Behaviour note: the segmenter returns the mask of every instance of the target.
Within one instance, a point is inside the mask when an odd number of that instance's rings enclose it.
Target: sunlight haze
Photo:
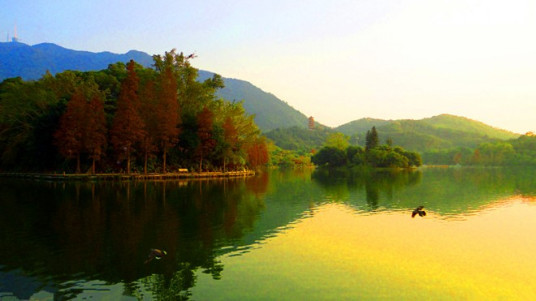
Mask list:
[[[0,12],[0,28],[5,36],[12,36],[15,24],[21,42],[31,45],[48,42],[72,49],[96,52],[108,51],[122,54],[133,49],[159,55],[172,49],[199,55],[192,63],[197,68],[218,73],[225,77],[245,80],[275,95],[303,113],[328,126],[336,126],[364,117],[387,119],[419,119],[445,113],[463,116],[518,133],[536,130],[534,118],[536,114],[536,3],[530,0],[494,1],[467,1],[463,0],[437,1],[412,0],[320,1],[95,1],[26,1],[4,0]]]

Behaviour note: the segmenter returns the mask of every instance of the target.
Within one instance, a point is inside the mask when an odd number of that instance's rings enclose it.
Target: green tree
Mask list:
[[[349,146],[346,150],[346,155],[348,164],[352,166],[364,165],[365,161],[365,153],[363,148],[359,146]]]
[[[379,145],[379,139],[377,131],[375,127],[374,125],[370,131],[367,131],[366,138],[366,151],[369,151],[373,149]]]
[[[346,162],[346,153],[342,150],[336,147],[331,146],[327,146],[322,148],[319,152],[312,156],[311,161],[316,165],[321,166],[338,167],[343,166]]]
[[[340,150],[345,150],[349,145],[349,137],[339,132],[337,132],[329,135],[326,139],[324,146],[327,147],[332,147],[336,148]]]

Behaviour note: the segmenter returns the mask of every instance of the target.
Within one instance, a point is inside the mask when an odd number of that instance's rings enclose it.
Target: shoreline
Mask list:
[[[0,173],[0,177],[5,178],[20,178],[40,180],[61,181],[79,180],[86,181],[98,180],[111,181],[134,180],[161,180],[184,179],[198,179],[221,178],[228,178],[247,177],[255,175],[255,171],[249,170],[243,171],[213,172],[178,172],[161,174],[163,173],[151,173],[145,174],[133,173],[129,174],[115,173],[82,174],[61,174],[39,173],[8,173],[4,172]]]

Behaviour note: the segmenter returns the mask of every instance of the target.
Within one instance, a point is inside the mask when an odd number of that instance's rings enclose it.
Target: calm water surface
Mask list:
[[[61,183],[8,179],[0,179],[0,300],[56,300],[79,299],[108,300],[275,300],[436,299],[536,299],[536,171],[529,169],[489,169],[450,168],[446,169],[424,169],[412,172],[379,172],[275,171],[244,179],[196,181]],[[168,255],[145,264],[150,248],[165,249]],[[423,205],[427,216],[411,218],[411,212],[419,205]]]

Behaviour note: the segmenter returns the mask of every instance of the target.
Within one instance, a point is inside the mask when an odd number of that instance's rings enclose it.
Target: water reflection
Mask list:
[[[356,200],[355,191],[365,191],[366,201],[369,210],[375,210],[379,208],[379,204],[380,198],[385,199],[386,202],[392,202],[396,192],[406,188],[406,187],[416,185],[420,183],[422,175],[421,171],[376,170],[365,169],[347,170],[330,170],[323,169],[315,171],[312,178],[317,181],[326,191],[331,198],[336,201],[355,202]]]
[[[260,177],[246,181],[240,180],[173,182],[148,182],[56,183],[10,180],[3,180],[0,189],[2,204],[2,215],[0,219],[0,239],[4,244],[9,241],[9,247],[0,248],[1,279],[0,292],[11,292],[21,299],[28,299],[35,291],[44,290],[53,294],[55,298],[73,298],[82,291],[72,279],[101,280],[107,283],[124,283],[125,295],[135,296],[141,285],[155,296],[174,296],[181,299],[188,296],[188,291],[195,283],[194,270],[200,269],[218,280],[224,267],[217,259],[217,250],[223,245],[232,245],[253,227],[256,218],[264,207],[264,202],[258,196],[266,190],[266,178]],[[148,250],[156,246],[167,251],[167,256],[161,260],[145,264]]]
[[[415,171],[373,171],[369,170],[341,171],[318,170],[313,175],[313,179],[321,186],[330,200],[341,202],[347,202],[359,210],[371,212],[379,210],[412,210],[418,206],[422,205],[446,218],[473,214],[490,203],[515,195],[536,195],[536,171],[528,168],[507,169],[491,168],[426,168]]]
[[[126,296],[139,299],[190,299],[195,288],[205,289],[216,282],[238,281],[226,267],[231,262],[241,262],[245,258],[265,254],[266,245],[309,220],[314,220],[316,234],[320,233],[321,225],[330,225],[334,221],[321,220],[327,216],[320,213],[333,204],[341,205],[346,213],[339,216],[349,219],[358,215],[374,218],[374,225],[400,223],[404,218],[417,226],[422,222],[441,219],[464,220],[470,215],[503,206],[511,197],[533,206],[536,187],[534,171],[522,169],[515,170],[451,168],[396,172],[388,171],[334,171],[318,170],[313,173],[308,170],[267,172],[251,178],[203,181],[117,182],[77,182],[63,183],[0,179],[0,242],[0,297],[14,296],[20,299],[42,296],[58,299],[84,298],[104,296],[114,299]],[[301,263],[284,261],[267,263],[279,267],[281,276],[293,273]],[[162,259],[145,264],[149,250],[154,248],[168,251]],[[295,249],[307,253],[308,245],[299,245],[304,240],[286,241],[283,250]],[[427,218],[411,220],[412,210],[421,205],[426,207]],[[232,296],[220,293],[222,298],[236,299]],[[264,272],[256,269],[252,274]],[[347,220],[351,225],[358,221]],[[314,230],[302,229],[308,233]]]

